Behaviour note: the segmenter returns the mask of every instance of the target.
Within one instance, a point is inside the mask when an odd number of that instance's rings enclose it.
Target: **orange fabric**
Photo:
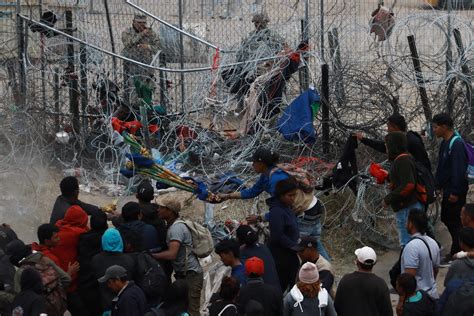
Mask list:
[[[35,251],[42,253],[45,256],[52,260],[54,263],[60,267],[61,266],[61,262],[57,256],[52,253],[51,248],[48,248],[47,246],[39,244],[35,242],[34,241],[31,245],[32,250]]]
[[[377,184],[381,184],[385,183],[385,182],[388,177],[389,173],[384,169],[379,164],[372,162],[369,168],[369,172],[371,175],[372,176],[376,178],[376,180]]]

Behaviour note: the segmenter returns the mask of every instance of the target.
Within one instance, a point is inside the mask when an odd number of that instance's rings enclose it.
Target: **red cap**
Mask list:
[[[247,275],[253,274],[259,276],[263,275],[264,273],[264,261],[261,259],[257,257],[252,257],[248,259],[247,259],[245,263],[245,270]]]

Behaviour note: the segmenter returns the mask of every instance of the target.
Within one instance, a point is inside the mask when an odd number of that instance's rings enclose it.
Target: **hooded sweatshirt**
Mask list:
[[[107,269],[108,268],[113,265],[119,265],[126,269],[128,278],[133,279],[135,267],[135,263],[132,257],[123,253],[123,242],[120,234],[116,228],[109,228],[104,233],[102,237],[102,247],[103,251],[96,255],[92,259],[92,267],[95,273],[96,279],[102,277]],[[103,310],[110,310],[112,306],[112,301],[116,295],[109,289],[105,283],[100,283],[99,288],[101,295],[102,306]]]
[[[297,285],[294,285],[290,292],[285,296],[284,302],[284,306],[283,315],[288,316],[298,315],[305,316],[336,316],[335,308],[334,307],[333,302],[326,289],[321,288],[318,294],[318,297],[312,298],[306,298],[301,292]]]
[[[458,259],[453,261],[447,273],[445,279],[444,284],[445,288],[449,282],[454,279],[463,279],[474,278],[474,258],[464,258]]]
[[[60,261],[60,268],[65,271],[68,271],[69,264],[71,264],[77,261],[77,250],[80,235],[88,231],[87,225],[88,221],[88,215],[81,207],[74,205],[69,208],[66,212],[64,219],[57,222],[56,225],[59,229],[58,235],[59,239],[58,245],[50,250]],[[71,276],[72,282],[68,292],[74,292],[77,288],[77,273]]]
[[[407,151],[407,143],[406,134],[402,132],[391,132],[385,138],[389,159],[392,163],[389,174],[390,182],[390,192],[384,199],[386,204],[390,205],[395,212],[412,205],[417,202],[415,186],[416,188],[416,169],[414,160]]]
[[[40,274],[36,270],[29,268],[24,270],[21,276],[21,291],[15,298],[12,304],[12,315],[19,315],[38,316],[42,313],[47,313],[46,304],[45,298],[42,296],[43,290],[43,286]]]
[[[293,210],[282,203],[276,198],[271,198],[266,201],[270,208],[269,220],[270,236],[270,244],[276,246],[288,249],[290,249],[297,244],[299,237],[299,232],[297,219]]]

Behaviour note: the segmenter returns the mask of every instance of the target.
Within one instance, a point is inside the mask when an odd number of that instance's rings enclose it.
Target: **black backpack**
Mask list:
[[[159,262],[154,258],[147,252],[142,252],[137,255],[137,280],[137,284],[143,291],[148,299],[154,300],[162,298],[166,289],[168,288],[168,278],[165,273]]]
[[[416,160],[409,154],[400,154],[396,159],[403,156],[410,156],[415,164],[416,174],[416,194],[418,201],[424,204],[431,204],[436,201],[436,195],[435,180],[433,175],[430,170],[429,170],[420,162]]]

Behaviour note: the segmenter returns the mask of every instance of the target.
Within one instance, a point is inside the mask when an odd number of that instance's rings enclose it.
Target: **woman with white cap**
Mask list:
[[[284,299],[284,308],[283,312],[284,316],[337,316],[332,299],[326,289],[322,288],[319,279],[319,274],[315,264],[308,262],[301,267],[298,276],[298,281]]]

